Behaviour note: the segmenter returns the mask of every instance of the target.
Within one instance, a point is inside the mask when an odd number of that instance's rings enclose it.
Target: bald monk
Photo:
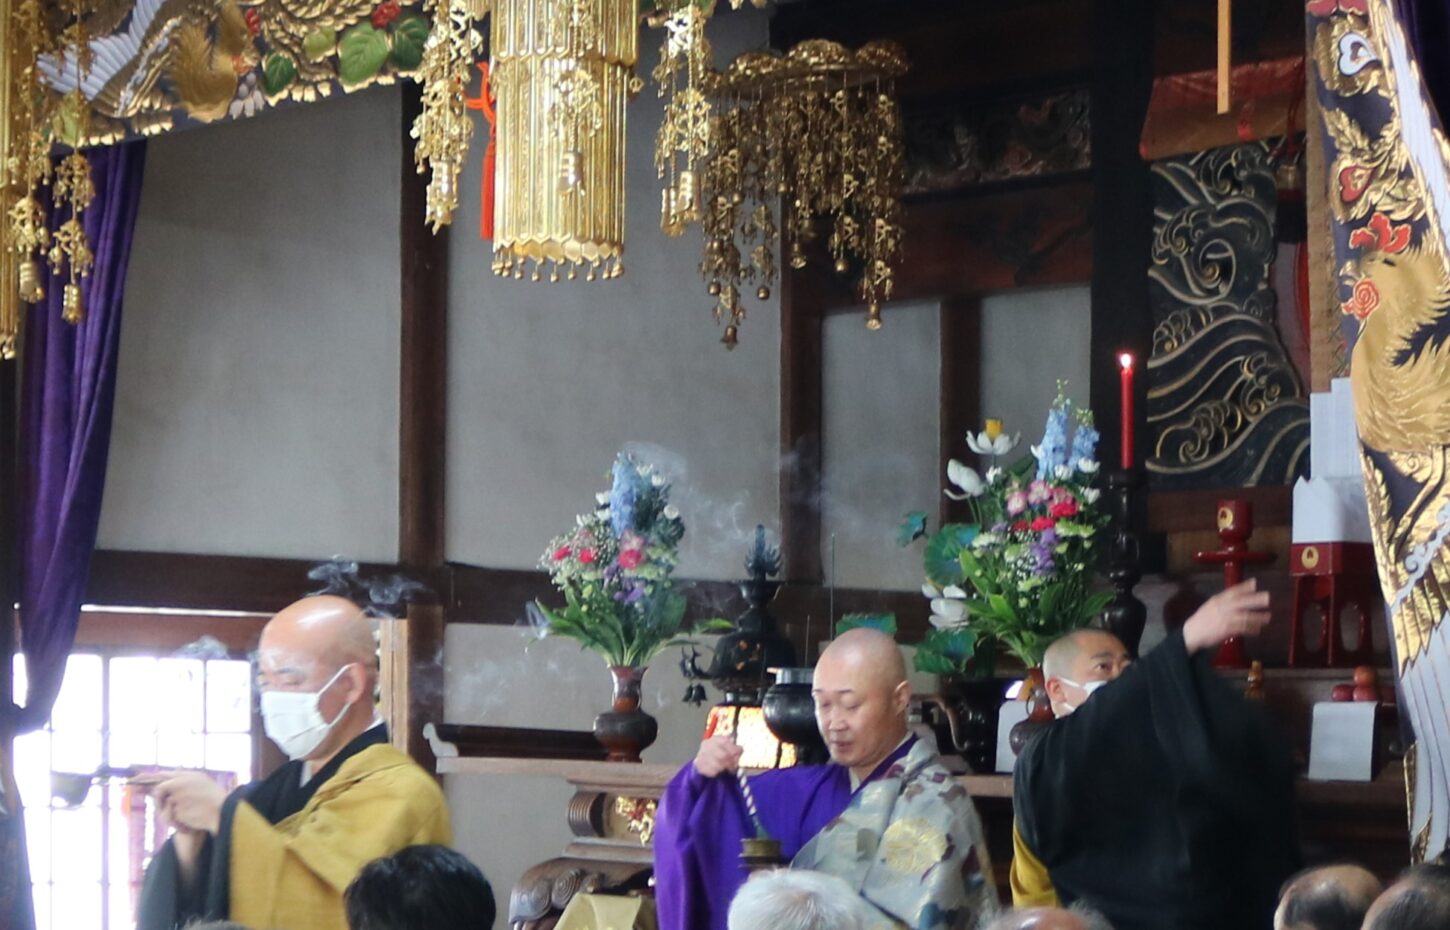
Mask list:
[[[1051,907],[1016,909],[998,918],[982,930],[1112,930],[1106,919],[1096,912],[1079,904],[1070,909]]]
[[[813,687],[818,725],[830,751],[830,764],[764,772],[749,777],[765,832],[781,842],[783,857],[791,866],[839,876],[871,906],[881,927],[952,930],[973,927],[981,916],[996,913],[997,901],[978,818],[968,793],[941,765],[934,749],[909,734],[906,715],[911,695],[900,650],[889,636],[866,628],[843,633],[823,653],[815,669]],[[661,801],[654,837],[656,896],[661,930],[726,930],[729,904],[746,877],[739,861],[742,838],[756,835],[734,772],[742,752],[728,735],[704,740],[695,759],[671,781]]]
[[[1292,769],[1287,752],[1262,713],[1209,667],[1208,657],[1228,636],[1257,634],[1269,620],[1269,598],[1251,580],[1210,598],[1185,624],[1136,665],[1119,639],[1100,630],[1079,630],[1051,644],[1044,661],[1045,686],[1057,718],[1023,750],[1014,772],[1014,858],[1010,874],[1015,904],[1022,907],[1085,902],[1103,913],[1118,930],[1269,930],[1281,883],[1299,868]]]
[[[178,773],[154,789],[160,811],[178,830],[152,860],[141,895],[137,930],[172,930],[194,919],[229,919],[251,927],[284,930],[347,930],[342,894],[364,864],[410,845],[451,841],[447,807],[438,785],[421,767],[389,744],[387,730],[372,703],[378,669],[371,619],[352,601],[331,595],[305,598],[280,612],[264,627],[258,653],[258,682],[265,733],[291,760],[265,779],[227,794],[200,773]]]
[[[1310,869],[1295,876],[1284,887],[1274,919],[1274,930],[1360,930],[1369,909],[1385,888],[1377,876],[1360,866],[1341,864]]]

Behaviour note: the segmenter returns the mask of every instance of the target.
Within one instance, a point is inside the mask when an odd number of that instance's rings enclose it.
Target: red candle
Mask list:
[[[1134,358],[1131,353],[1124,352],[1119,355],[1121,387],[1121,467],[1125,472],[1133,467],[1134,455],[1134,395],[1133,384]]]

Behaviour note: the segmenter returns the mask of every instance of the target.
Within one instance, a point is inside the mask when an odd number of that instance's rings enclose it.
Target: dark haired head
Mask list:
[[[1450,866],[1438,865],[1420,865],[1411,868],[1375,903],[1366,919],[1363,930],[1443,930],[1450,925]]]
[[[373,617],[397,618],[406,613],[406,606],[428,592],[428,588],[423,584],[395,575],[372,578],[362,578],[357,561],[336,558],[311,568],[307,578],[323,583],[320,589],[309,592],[309,596],[330,595],[345,598],[360,606],[366,615]]]
[[[1334,865],[1308,869],[1294,876],[1283,887],[1275,925],[1280,930],[1360,930],[1365,914],[1382,890],[1382,883],[1369,871],[1354,865]]]
[[[495,917],[495,905],[492,889],[478,868],[463,855],[441,845],[420,845],[405,848],[390,856],[375,860],[364,867],[346,890],[344,900],[350,930],[491,930]]]

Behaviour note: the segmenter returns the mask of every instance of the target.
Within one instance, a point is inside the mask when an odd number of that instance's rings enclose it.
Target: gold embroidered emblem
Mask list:
[[[882,855],[887,867],[896,872],[907,874],[922,874],[945,858],[948,842],[945,834],[926,820],[919,818],[903,818],[892,823],[886,830],[882,840]]]

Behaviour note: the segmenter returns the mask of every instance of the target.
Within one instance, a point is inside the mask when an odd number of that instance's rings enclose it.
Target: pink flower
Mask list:
[[[1029,523],[1025,520],[1017,520],[1011,524],[1010,528],[1014,531],[1026,531],[1029,527]]]
[[[578,558],[581,563],[586,565],[594,563],[596,558],[595,550],[591,548],[584,548],[578,554]]]
[[[1026,509],[1028,502],[1027,495],[1021,491],[1014,491],[1008,494],[1006,504],[1007,514],[1015,516],[1019,514]]]
[[[1031,530],[1038,532],[1054,528],[1057,522],[1054,517],[1046,516],[1035,518],[1030,525]]]
[[[1028,495],[1028,501],[1032,504],[1040,504],[1048,501],[1051,496],[1052,490],[1051,486],[1047,482],[1040,480],[1035,480],[1029,484]]]
[[[643,553],[638,549],[626,549],[621,551],[618,557],[618,563],[621,568],[627,570],[637,569],[643,560]]]
[[[572,550],[568,545],[558,547],[553,553],[552,556],[553,561],[558,562],[568,558]]]

